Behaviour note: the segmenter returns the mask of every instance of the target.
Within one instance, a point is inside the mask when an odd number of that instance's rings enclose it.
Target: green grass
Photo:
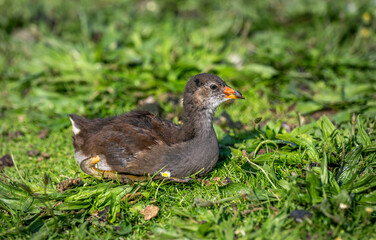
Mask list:
[[[251,1],[187,1],[178,4],[174,1],[84,1],[14,1],[2,0],[0,4],[2,11],[0,18],[0,155],[11,154],[17,166],[5,168],[0,176],[0,239],[20,238],[105,239],[111,238],[204,239],[374,239],[376,213],[376,118],[376,40],[375,3],[371,1]],[[128,111],[137,107],[141,100],[152,94],[161,107],[161,115],[177,122],[182,108],[178,103],[186,81],[199,72],[215,73],[244,95],[247,99],[222,106],[217,110],[215,127],[220,145],[220,159],[215,168],[202,180],[186,184],[147,181],[124,186],[112,181],[94,179],[82,173],[74,160],[68,112],[92,117],[104,117]],[[56,185],[64,179],[82,177],[81,185],[60,193]],[[139,211],[151,203],[161,209],[156,217],[146,222]],[[219,116],[225,111],[243,125],[239,128],[231,127]],[[312,216],[300,222],[291,217],[295,210],[307,210]],[[50,154],[47,158],[26,153],[31,149]],[[46,128],[49,134],[46,138],[39,138],[37,133]],[[233,182],[226,185],[222,183],[228,176]],[[17,132],[23,132],[22,136],[12,136]]]

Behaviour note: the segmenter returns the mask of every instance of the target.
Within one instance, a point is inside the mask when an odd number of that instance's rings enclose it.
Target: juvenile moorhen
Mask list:
[[[73,137],[73,143],[75,151],[75,158],[84,172],[95,177],[118,179],[124,182],[142,180],[148,175],[156,175],[156,178],[166,178],[173,181],[186,181],[190,175],[197,173],[198,176],[203,176],[211,170],[218,160],[219,150],[217,138],[212,125],[213,114],[218,105],[229,99],[245,99],[240,93],[227,86],[223,80],[214,74],[202,73],[193,77],[187,82],[184,93],[183,108],[183,125],[179,126],[169,121],[161,119],[146,111],[133,111],[120,116],[89,120],[83,117],[72,114],[69,115],[72,123]]]

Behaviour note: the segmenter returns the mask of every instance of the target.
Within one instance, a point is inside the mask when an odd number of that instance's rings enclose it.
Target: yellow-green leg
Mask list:
[[[101,178],[106,178],[116,180],[118,180],[123,183],[128,183],[138,181],[143,181],[148,179],[148,177],[146,176],[140,176],[124,174],[119,173],[115,171],[107,170],[101,170],[95,167],[96,164],[101,161],[100,157],[98,155],[93,157],[83,160],[80,165],[81,170],[85,173],[100,179]],[[182,178],[157,176],[153,178],[159,180],[164,180],[168,181],[185,183],[188,182],[193,179],[189,178],[181,179]]]

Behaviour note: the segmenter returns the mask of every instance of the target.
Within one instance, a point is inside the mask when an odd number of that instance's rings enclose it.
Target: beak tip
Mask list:
[[[225,98],[234,99],[245,99],[241,93],[233,89],[226,86],[225,90],[224,92],[226,96]]]
[[[246,99],[244,97],[240,92],[236,91],[235,90],[235,95],[236,95],[238,99]]]

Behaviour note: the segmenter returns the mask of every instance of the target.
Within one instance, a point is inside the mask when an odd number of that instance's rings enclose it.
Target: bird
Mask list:
[[[192,77],[186,84],[183,96],[183,113],[181,126],[160,118],[147,111],[139,110],[132,111],[118,116],[94,119],[90,120],[84,117],[73,114],[68,114],[72,124],[74,155],[82,171],[97,178],[105,178],[127,182],[141,181],[148,177],[152,176],[156,179],[164,179],[179,182],[186,182],[192,179],[191,176],[204,176],[214,167],[218,160],[219,154],[219,145],[213,126],[213,118],[216,108],[222,103],[230,99],[244,99],[241,93],[228,86],[221,78],[216,75],[208,73],[202,73]]]

